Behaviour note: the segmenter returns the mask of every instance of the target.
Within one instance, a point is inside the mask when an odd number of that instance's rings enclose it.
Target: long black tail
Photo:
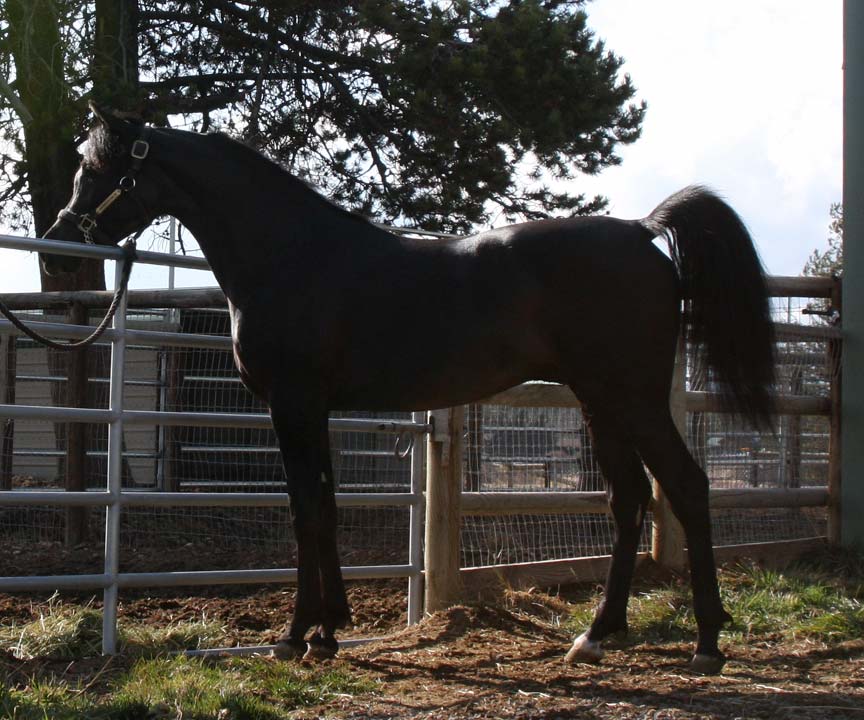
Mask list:
[[[691,186],[680,191],[662,202],[641,224],[657,236],[666,237],[680,278],[684,300],[684,325],[687,338],[704,356],[713,373],[711,377],[726,409],[749,420],[757,427],[771,428],[774,407],[771,391],[775,378],[773,329],[762,266],[748,231],[736,212],[722,199],[705,187]]]

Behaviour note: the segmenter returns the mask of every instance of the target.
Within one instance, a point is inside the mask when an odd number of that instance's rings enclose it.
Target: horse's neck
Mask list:
[[[233,304],[242,307],[263,283],[291,283],[290,277],[272,277],[291,268],[289,260],[295,245],[293,228],[309,225],[302,203],[294,204],[286,215],[286,202],[290,201],[279,188],[263,181],[259,187],[251,188],[240,179],[249,175],[245,167],[240,173],[233,163],[215,158],[203,140],[192,149],[198,151],[198,156],[175,168],[173,179],[177,186],[171,212],[193,233],[210,265],[218,282]]]

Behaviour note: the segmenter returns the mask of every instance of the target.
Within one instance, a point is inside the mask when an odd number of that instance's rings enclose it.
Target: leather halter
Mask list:
[[[99,219],[119,198],[130,193],[135,188],[137,177],[142,167],[144,161],[148,156],[150,147],[148,139],[151,129],[145,125],[142,129],[141,136],[134,141],[130,150],[131,162],[126,172],[120,179],[116,188],[90,213],[79,214],[67,208],[62,209],[58,214],[58,220],[72,224],[82,233],[85,243],[92,244],[97,244],[94,237],[102,233],[98,226]],[[111,244],[110,239],[106,237],[106,242],[99,244]]]

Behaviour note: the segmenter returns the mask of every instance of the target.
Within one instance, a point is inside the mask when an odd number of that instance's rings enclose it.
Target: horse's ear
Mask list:
[[[90,100],[88,105],[96,120],[107,127],[111,127],[116,119],[111,110],[106,107],[101,106]]]
[[[128,120],[128,115],[106,107],[98,105],[91,100],[88,104],[97,121],[107,128],[114,134],[124,138],[128,135],[137,134],[133,128],[133,123]]]

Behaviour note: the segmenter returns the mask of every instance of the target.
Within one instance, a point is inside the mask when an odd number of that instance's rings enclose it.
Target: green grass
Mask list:
[[[55,678],[34,680],[21,687],[0,687],[0,717],[11,720],[151,720],[182,717],[186,720],[275,720],[288,717],[293,709],[322,702],[336,694],[355,694],[374,690],[373,684],[345,670],[338,665],[306,667],[295,663],[285,663],[262,657],[226,658],[217,661],[179,656],[140,659],[129,670],[107,682],[99,693],[91,692],[87,686],[75,686]]]
[[[734,618],[734,623],[727,628],[727,636],[734,641],[759,637],[767,641],[799,640],[838,641],[860,639],[864,634],[864,560],[856,554],[831,552],[805,564],[799,564],[782,571],[767,570],[750,563],[720,571],[720,582],[724,605]],[[630,601],[628,616],[630,632],[629,639],[636,642],[692,638],[696,631],[689,585],[682,580],[660,588],[637,590]],[[590,625],[598,597],[577,606],[565,626],[574,632],[581,632]]]
[[[94,671],[74,682],[63,677],[66,660],[98,657],[101,650],[101,614],[89,606],[65,605],[55,597],[35,609],[39,617],[26,624],[0,625],[0,648],[28,662],[28,677],[21,677],[21,669],[11,662],[0,686],[0,718],[6,720],[155,720],[179,718],[186,720],[274,720],[288,717],[292,709],[321,702],[336,694],[355,694],[372,690],[375,684],[342,668],[338,663],[311,667],[259,657],[190,658],[169,653],[175,649],[225,646],[228,641],[224,627],[205,620],[179,623],[163,628],[126,624],[119,632],[124,661],[93,664]]]
[[[0,625],[0,647],[22,659],[45,658],[70,660],[97,655],[101,652],[102,632],[102,614],[88,605],[83,606],[63,604],[56,595],[35,608],[39,616],[29,623]],[[170,651],[194,648],[209,648],[223,646],[229,642],[225,628],[217,623],[203,619],[174,623],[162,628],[145,625],[126,625],[119,628],[119,645],[122,653],[151,656]]]

